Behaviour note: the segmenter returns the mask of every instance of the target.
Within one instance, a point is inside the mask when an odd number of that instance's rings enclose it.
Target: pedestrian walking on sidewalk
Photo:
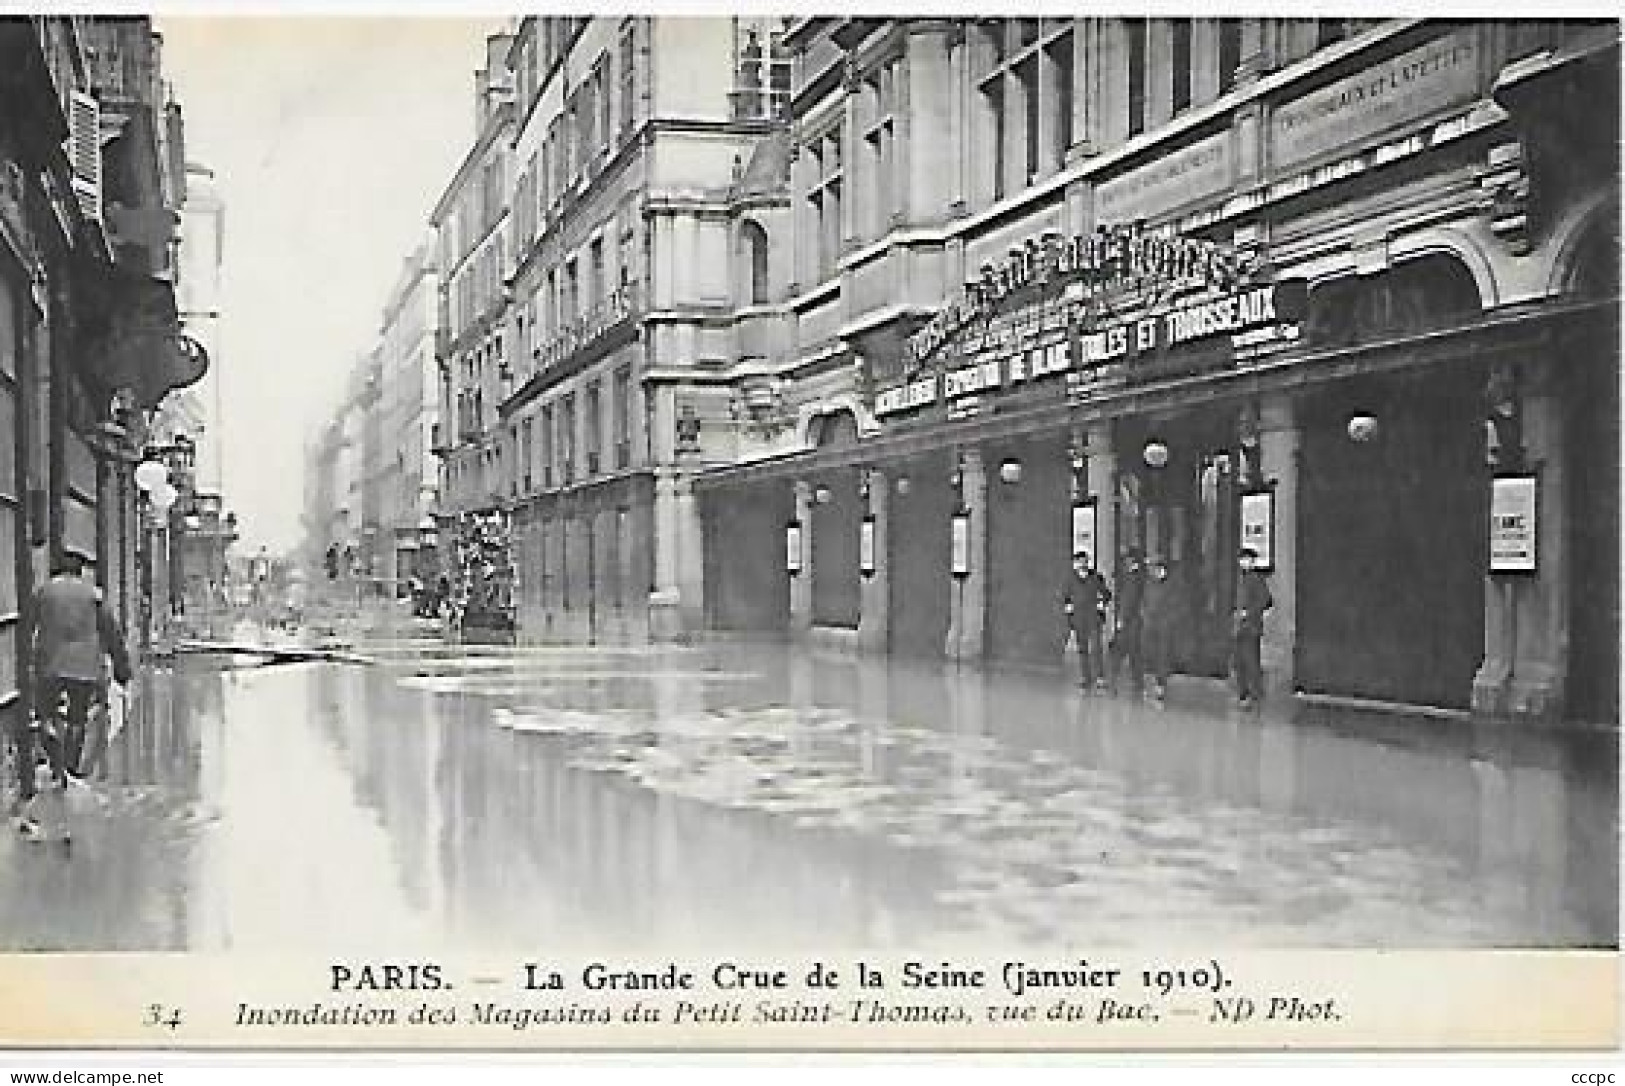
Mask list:
[[[1177,624],[1177,598],[1166,561],[1155,555],[1148,564],[1147,576],[1143,588],[1141,635],[1145,662],[1152,680],[1151,692],[1158,701],[1164,700],[1172,661],[1175,631]]]
[[[1142,603],[1145,575],[1142,552],[1136,547],[1131,547],[1124,553],[1115,586],[1116,628],[1109,649],[1109,668],[1114,683],[1123,666],[1127,665],[1132,687],[1138,691],[1141,687],[1144,673],[1142,647]]]
[[[1102,648],[1103,628],[1107,606],[1113,596],[1103,576],[1094,568],[1089,554],[1081,553],[1075,557],[1062,594],[1062,609],[1079,653],[1081,686],[1086,690],[1105,685],[1106,679]]]
[[[1253,707],[1263,696],[1261,657],[1261,641],[1265,612],[1273,606],[1273,599],[1265,575],[1256,568],[1257,552],[1249,547],[1240,551],[1239,562],[1242,573],[1237,588],[1237,598],[1234,616],[1234,646],[1233,658],[1239,704],[1244,708]]]
[[[122,686],[131,679],[131,664],[123,632],[95,584],[84,576],[84,562],[71,553],[60,561],[53,576],[37,591],[33,603],[32,658],[34,666],[34,711],[38,717],[55,790],[65,791],[69,773],[78,777],[92,715],[103,713],[108,703],[107,658],[111,658],[113,679]],[[39,823],[30,813],[35,793],[33,743],[18,750],[20,795],[17,808],[18,832],[33,841],[44,838]],[[105,736],[93,735],[92,744],[99,745]],[[94,761],[99,761],[99,751],[92,751]]]

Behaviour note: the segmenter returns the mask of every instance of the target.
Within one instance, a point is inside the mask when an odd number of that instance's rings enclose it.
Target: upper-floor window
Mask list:
[[[811,167],[811,183],[806,199],[808,207],[813,276],[820,281],[833,272],[841,250],[842,234],[841,218],[843,177],[840,133],[838,129],[809,141],[808,148]]]
[[[602,412],[600,382],[594,381],[587,386],[583,407],[584,445],[586,453],[585,470],[590,474],[596,474],[601,468]]]
[[[979,28],[973,44],[972,61],[979,116],[974,138],[978,145],[982,194],[997,199],[1060,168],[1073,139],[1074,85],[1074,19],[1023,18],[985,21]]]
[[[1171,88],[1171,106],[1173,114],[1177,115],[1189,108],[1192,102],[1192,77],[1193,73],[1192,40],[1193,22],[1188,19],[1177,19],[1170,22],[1171,51],[1170,64]]]
[[[1218,72],[1220,93],[1226,93],[1236,86],[1241,61],[1242,23],[1240,19],[1227,18],[1218,20]]]
[[[623,136],[629,133],[635,121],[636,91],[636,20],[629,20],[621,29],[618,46],[619,66],[620,131]]]
[[[768,281],[768,240],[764,228],[756,221],[745,221],[740,228],[740,255],[744,265],[743,274],[748,275],[746,296],[750,304],[762,304],[768,301],[769,286]]]
[[[541,462],[541,479],[543,488],[551,488],[553,484],[553,464],[555,459],[554,432],[554,407],[551,402],[543,406],[541,417],[541,431],[539,439]]]
[[[597,121],[597,145],[606,155],[612,145],[612,137],[614,130],[609,59],[606,54],[598,62],[595,68],[594,81],[596,88],[595,96],[599,114]]]
[[[1124,31],[1126,39],[1128,119],[1127,130],[1130,137],[1137,135],[1145,130],[1147,121],[1146,82],[1147,34],[1148,27],[1146,19],[1129,19],[1124,22]]]
[[[878,236],[888,229],[893,216],[902,209],[902,196],[905,189],[904,179],[900,175],[900,161],[897,152],[897,117],[900,107],[900,85],[902,81],[902,59],[894,59],[883,64],[864,81],[862,129],[868,217],[868,236]]]
[[[1316,49],[1324,48],[1336,43],[1350,36],[1351,31],[1350,20],[1342,18],[1322,18],[1316,20]]]
[[[752,17],[734,19],[735,86],[730,96],[733,117],[740,119],[774,119],[787,117],[792,73],[792,59],[783,42],[783,30],[789,20],[779,17]]]
[[[589,248],[589,269],[591,298],[587,304],[593,308],[602,307],[606,301],[608,293],[604,246],[601,236],[593,239]]]
[[[615,467],[619,469],[629,466],[630,454],[629,425],[631,413],[631,391],[630,368],[622,367],[615,371],[613,382],[612,423],[612,440],[614,444]]]
[[[561,484],[568,485],[575,477],[577,444],[575,399],[574,394],[566,394],[561,401],[559,423],[561,432]]]
[[[523,491],[528,492],[533,488],[534,445],[533,440],[532,421],[531,417],[526,417],[521,423],[520,458]]]

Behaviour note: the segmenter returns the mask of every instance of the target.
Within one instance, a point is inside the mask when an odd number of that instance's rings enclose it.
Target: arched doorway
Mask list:
[[[1297,409],[1300,428],[1296,675],[1306,691],[1462,709],[1471,703],[1472,683],[1483,656],[1489,483],[1484,450],[1484,364],[1464,356],[1412,369],[1358,376],[1301,399]],[[1477,288],[1468,270],[1453,258],[1435,255],[1368,279],[1336,281],[1310,293],[1310,333],[1318,346],[1366,345],[1388,339],[1401,352],[1407,335],[1468,323],[1480,313]]]

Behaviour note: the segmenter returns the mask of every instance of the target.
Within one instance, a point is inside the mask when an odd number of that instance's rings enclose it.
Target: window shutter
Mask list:
[[[100,122],[99,102],[90,94],[76,91],[72,94],[69,147],[73,176],[72,186],[83,213],[90,219],[100,222],[102,218],[102,165],[99,134]]]

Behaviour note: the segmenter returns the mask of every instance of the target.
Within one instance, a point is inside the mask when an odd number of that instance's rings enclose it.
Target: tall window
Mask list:
[[[604,244],[602,238],[598,237],[593,240],[589,249],[590,287],[591,299],[588,305],[595,309],[603,307],[607,299],[607,274],[605,264]]]
[[[600,471],[602,432],[601,428],[602,416],[601,394],[599,382],[595,381],[588,385],[584,400],[583,409],[584,441],[586,456],[585,470],[590,475],[595,475]]]
[[[809,142],[813,175],[811,188],[807,197],[814,236],[814,273],[819,280],[829,276],[834,270],[841,248],[841,226],[842,166],[839,130]]]
[[[521,445],[522,483],[523,491],[527,493],[533,489],[534,446],[533,441],[532,419],[528,417],[521,422]]]
[[[1127,65],[1127,75],[1128,133],[1131,137],[1144,131],[1146,126],[1146,80],[1147,22],[1143,19],[1132,19],[1125,22]]]
[[[758,222],[746,221],[740,229],[740,245],[742,261],[746,266],[740,270],[749,274],[747,300],[752,306],[768,302],[768,241],[765,231]]]
[[[636,88],[636,49],[635,40],[636,20],[628,20],[621,30],[619,42],[620,130],[623,137],[629,133],[635,122]]]
[[[608,55],[604,55],[598,62],[595,69],[594,82],[596,86],[596,99],[599,112],[597,123],[598,145],[601,151],[607,155],[613,143],[612,137],[614,131],[613,106]]]
[[[561,301],[561,321],[565,327],[573,326],[580,314],[580,303],[578,265],[575,259],[571,259],[566,265],[562,288],[563,294]]]
[[[576,469],[576,453],[577,445],[575,399],[573,393],[562,398],[559,423],[561,431],[561,470],[560,485],[567,485],[574,480]]]
[[[1177,115],[1190,107],[1192,98],[1192,21],[1188,19],[1179,19],[1171,21],[1171,56],[1172,112]]]
[[[554,484],[553,464],[555,459],[554,407],[551,402],[543,407],[541,415],[541,432],[539,440],[541,455],[541,479],[543,489],[551,489]]]
[[[1048,65],[1054,81],[1054,142],[1051,152],[1056,163],[1062,162],[1073,141],[1074,54],[1073,36],[1070,32],[1059,35],[1047,48]]]
[[[509,488],[511,496],[517,496],[519,492],[521,475],[519,455],[521,444],[518,422],[510,426],[507,447],[499,452],[499,462],[506,460],[501,465],[509,479]]]
[[[612,438],[614,445],[615,468],[620,469],[629,467],[630,457],[629,423],[631,408],[631,392],[630,371],[629,367],[622,367],[615,372],[613,380],[612,424]]]
[[[1219,85],[1221,93],[1225,93],[1235,88],[1241,62],[1242,20],[1233,18],[1219,19],[1218,32],[1218,45]]]
[[[879,236],[888,228],[892,214],[900,208],[901,179],[897,177],[896,122],[901,61],[891,61],[881,66],[865,83],[866,112],[864,138],[865,163],[868,183],[869,236]]]
[[[988,20],[980,27],[978,47],[973,54],[973,74],[983,117],[976,133],[982,148],[986,193],[996,200],[1059,168],[1072,141],[1073,85],[1073,19],[1025,19]]]

